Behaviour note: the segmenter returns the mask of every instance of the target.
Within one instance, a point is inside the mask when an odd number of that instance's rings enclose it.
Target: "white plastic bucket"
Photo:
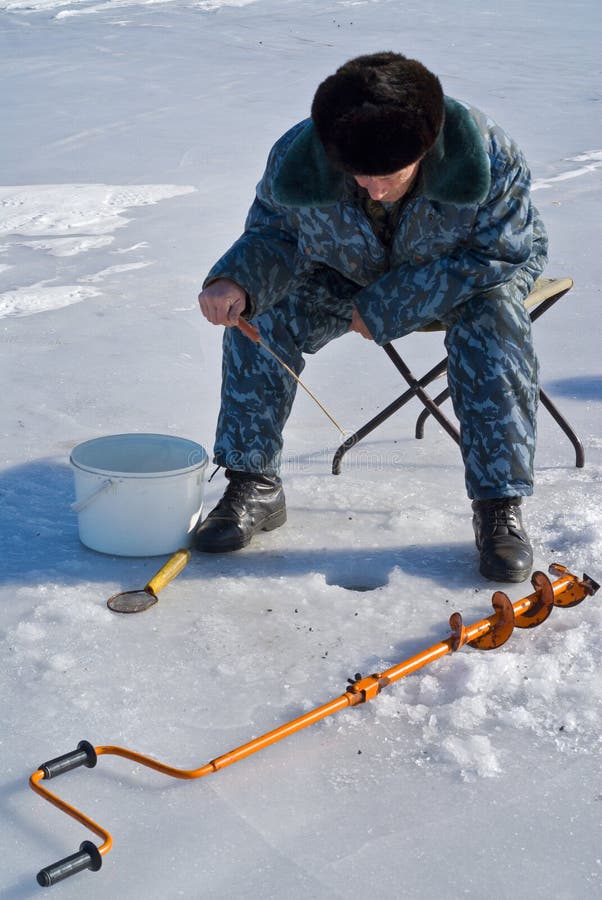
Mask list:
[[[76,502],[71,507],[78,515],[79,537],[84,545],[99,552],[122,556],[151,556],[167,554],[189,545],[194,528],[201,514],[204,486],[204,472],[208,462],[207,453],[201,445],[184,438],[160,434],[135,433],[107,436],[87,441],[75,447],[69,455],[74,474]]]

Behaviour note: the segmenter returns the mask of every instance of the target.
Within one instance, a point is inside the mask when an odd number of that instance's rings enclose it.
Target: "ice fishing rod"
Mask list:
[[[93,746],[87,741],[81,741],[76,749],[42,764],[30,777],[30,786],[36,793],[87,828],[103,841],[99,846],[91,841],[84,841],[76,853],[44,868],[37,875],[38,885],[50,886],[78,872],[88,869],[96,871],[101,868],[103,856],[111,849],[113,842],[111,834],[86,815],[47,789],[42,782],[82,766],[93,768],[101,755],[115,755],[175,778],[189,780],[196,779],[220,770],[300,730],[337,712],[366,702],[377,696],[383,688],[466,645],[483,650],[497,649],[506,642],[515,628],[532,628],[545,621],[555,607],[573,607],[595,594],[600,586],[586,574],[580,580],[562,565],[554,564],[549,567],[549,573],[558,577],[553,583],[543,572],[535,572],[532,577],[533,593],[513,604],[505,593],[496,590],[492,598],[494,614],[470,626],[465,626],[459,612],[453,613],[449,621],[451,633],[448,638],[382,672],[363,677],[360,673],[348,679],[348,685],[342,695],[212,760],[199,768],[189,770],[173,767],[129,749],[116,746]]]
[[[318,406],[321,410],[335,426],[344,438],[347,438],[348,433],[342,428],[336,420],[315,395],[304,383],[289,365],[271,348],[264,343],[261,339],[258,329],[240,317],[236,324],[239,329],[251,340],[259,345],[275,359],[293,378]]]

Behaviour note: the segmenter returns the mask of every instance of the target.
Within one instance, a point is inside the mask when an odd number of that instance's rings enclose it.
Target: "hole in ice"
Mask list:
[[[377,573],[354,571],[350,571],[345,573],[337,573],[327,574],[325,579],[327,584],[333,586],[338,586],[350,591],[363,592],[372,591],[385,586],[388,584],[388,578]]]

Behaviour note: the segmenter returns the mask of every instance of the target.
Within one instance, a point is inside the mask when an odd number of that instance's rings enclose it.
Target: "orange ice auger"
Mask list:
[[[49,791],[42,782],[81,766],[94,767],[100,755],[116,755],[153,769],[163,774],[181,779],[196,779],[217,771],[262,749],[336,712],[371,700],[385,687],[448,654],[456,651],[465,644],[484,650],[496,649],[508,640],[514,628],[532,628],[546,620],[554,606],[571,608],[597,592],[599,585],[586,575],[580,580],[562,565],[552,564],[548,571],[558,579],[552,583],[543,572],[536,572],[532,577],[533,593],[513,604],[505,593],[498,591],[492,597],[494,614],[470,626],[465,626],[460,613],[454,613],[450,619],[451,633],[448,638],[382,672],[363,677],[359,673],[349,680],[349,685],[342,695],[271,731],[218,757],[196,769],[187,770],[173,767],[128,749],[114,746],[92,746],[88,741],[81,741],[75,750],[42,764],[30,777],[30,785],[34,791],[87,828],[103,840],[99,846],[90,841],[84,841],[76,853],[42,869],[36,877],[40,886],[49,886],[87,868],[96,871],[101,868],[103,855],[112,848],[111,834],[84,814]]]

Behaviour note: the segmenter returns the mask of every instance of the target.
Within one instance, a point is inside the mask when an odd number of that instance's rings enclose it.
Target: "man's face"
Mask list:
[[[367,176],[357,175],[353,176],[356,181],[362,188],[366,189],[373,200],[385,202],[394,202],[400,199],[409,189],[417,173],[421,159],[412,164],[391,174],[384,176]]]

